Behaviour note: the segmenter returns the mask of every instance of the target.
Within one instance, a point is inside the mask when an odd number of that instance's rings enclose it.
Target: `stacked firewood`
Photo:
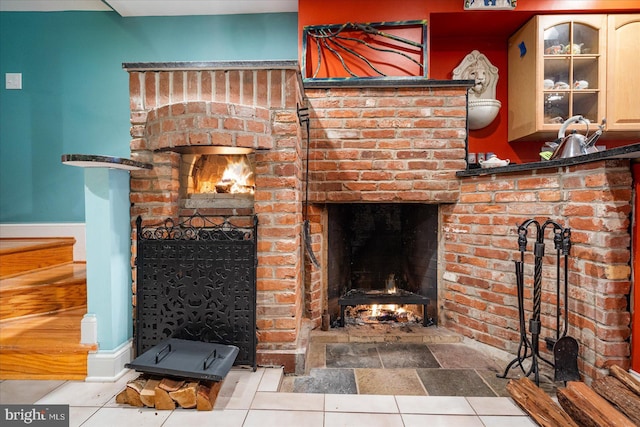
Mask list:
[[[555,403],[552,398],[530,380],[525,377],[518,380],[510,380],[506,387],[514,401],[542,427],[560,427],[583,426],[594,427],[615,426],[626,427],[640,426],[640,381],[617,365],[611,365],[610,370],[610,375],[596,380],[589,386],[582,382],[568,382],[565,388],[558,389],[557,396],[559,404]]]
[[[161,378],[143,375],[137,378],[128,382],[125,389],[116,396],[116,403],[129,405],[137,407],[149,407],[161,410],[172,410],[178,407],[190,409],[194,408],[200,411],[212,411],[223,381],[185,380],[181,379]]]

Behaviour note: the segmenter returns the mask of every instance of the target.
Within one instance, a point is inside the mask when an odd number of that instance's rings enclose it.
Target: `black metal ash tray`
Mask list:
[[[124,366],[145,373],[174,377],[221,381],[225,378],[234,363],[240,349],[233,345],[228,345],[172,338],[165,340],[151,348],[131,362]]]

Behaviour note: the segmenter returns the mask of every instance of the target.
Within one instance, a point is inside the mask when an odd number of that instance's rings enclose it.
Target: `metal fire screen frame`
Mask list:
[[[257,216],[253,216],[253,226],[243,228],[232,225],[226,217],[221,224],[216,224],[201,215],[197,214],[176,225],[170,218],[160,225],[142,227],[142,217],[137,217],[136,349],[138,356],[167,338],[173,338],[234,345],[240,348],[234,365],[248,365],[256,369],[256,318]]]
[[[338,61],[349,76],[345,78],[384,78],[390,76],[379,68],[381,64],[389,66],[399,74],[393,78],[412,76],[427,77],[427,20],[404,21],[359,23],[348,22],[341,24],[307,26],[303,28],[302,45],[302,67],[304,80],[340,80],[344,78],[333,76],[319,77],[320,71],[331,60]],[[419,29],[419,36],[414,40],[394,34],[394,31],[412,28]],[[358,75],[353,67],[365,70],[364,75]],[[404,66],[414,66],[419,71],[412,71]],[[313,49],[315,58],[310,54]]]

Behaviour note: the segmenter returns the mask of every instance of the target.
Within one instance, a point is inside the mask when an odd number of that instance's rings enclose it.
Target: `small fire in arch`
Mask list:
[[[255,190],[255,177],[252,165],[247,155],[239,154],[235,155],[203,155],[198,158],[193,167],[192,174],[195,193],[205,194],[208,193],[243,194],[254,194]]]

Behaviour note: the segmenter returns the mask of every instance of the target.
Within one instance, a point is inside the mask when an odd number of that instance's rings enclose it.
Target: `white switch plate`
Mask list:
[[[5,76],[5,85],[6,89],[22,89],[22,74],[20,73],[6,73]]]

